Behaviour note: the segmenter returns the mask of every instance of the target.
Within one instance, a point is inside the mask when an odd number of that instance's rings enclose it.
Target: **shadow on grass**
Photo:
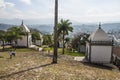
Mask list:
[[[99,64],[94,63],[82,62],[84,65],[97,68],[103,69],[112,70],[113,69],[113,65],[109,65]]]
[[[0,76],[0,79],[5,78],[7,78],[13,75],[14,75],[26,72],[31,70],[40,68],[45,67],[53,64],[51,63],[43,65],[42,65],[30,68],[16,72],[13,72],[13,73],[2,76]]]

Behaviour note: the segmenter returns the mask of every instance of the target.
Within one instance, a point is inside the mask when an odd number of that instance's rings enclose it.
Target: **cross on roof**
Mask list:
[[[99,22],[99,29],[101,29],[101,22]]]

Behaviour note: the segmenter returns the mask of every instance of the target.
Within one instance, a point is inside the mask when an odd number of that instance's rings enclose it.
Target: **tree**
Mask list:
[[[41,40],[40,34],[41,34],[39,30],[31,28],[32,40],[32,42],[36,43],[34,42],[37,40]]]
[[[58,36],[62,35],[62,41],[63,45],[62,50],[62,54],[64,54],[65,41],[64,43],[65,39],[65,35],[68,35],[70,31],[71,33],[73,30],[73,28],[71,26],[72,23],[68,21],[70,20],[65,20],[61,19],[60,23],[58,23]]]
[[[22,28],[15,26],[12,27],[7,30],[8,38],[13,42],[14,40],[15,46],[16,48],[17,42],[18,39],[22,39],[22,35],[26,35],[24,34],[26,33],[22,32]]]
[[[65,44],[69,42],[70,40],[69,36],[68,38],[67,36],[65,39]]]
[[[86,41],[88,40],[89,34],[85,33],[77,33],[76,35],[75,33],[73,40],[72,38],[72,43],[71,44],[73,49],[79,50],[77,51],[80,52],[80,45],[86,45]]]
[[[55,11],[54,24],[54,48],[53,61],[52,63],[57,63],[57,45],[58,41],[57,36],[57,30],[58,18],[58,0],[55,0]]]
[[[0,30],[0,41],[2,41],[3,51],[4,51],[5,47],[4,49],[6,38],[6,32],[2,30]]]
[[[43,44],[45,45],[52,46],[53,44],[52,35],[48,34],[47,34],[43,36]]]

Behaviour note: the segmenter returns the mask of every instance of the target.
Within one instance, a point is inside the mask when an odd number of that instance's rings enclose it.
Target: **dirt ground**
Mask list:
[[[43,52],[35,52],[29,51],[31,52],[17,52],[16,56],[11,59],[9,59],[9,57],[8,53],[1,53],[0,51],[0,56],[3,56],[0,59],[0,80],[120,80],[120,71],[114,66],[111,67],[99,65],[87,63],[85,63],[74,61],[74,57],[65,55],[59,55],[58,60],[58,64],[51,64],[52,60],[52,54],[50,54]]]

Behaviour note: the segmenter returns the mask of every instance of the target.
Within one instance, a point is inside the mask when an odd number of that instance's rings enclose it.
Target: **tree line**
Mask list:
[[[17,26],[12,26],[14,27],[11,27],[6,30],[0,30],[0,41],[2,42],[3,50],[4,52],[5,46],[6,44],[4,43],[11,44],[9,45],[14,45],[15,49],[17,45],[17,40],[20,39],[22,39],[22,35],[23,36],[27,35],[27,32],[24,32],[22,28]],[[35,42],[35,40],[40,40],[39,32],[40,33],[39,31],[35,29],[31,29],[32,41]]]

